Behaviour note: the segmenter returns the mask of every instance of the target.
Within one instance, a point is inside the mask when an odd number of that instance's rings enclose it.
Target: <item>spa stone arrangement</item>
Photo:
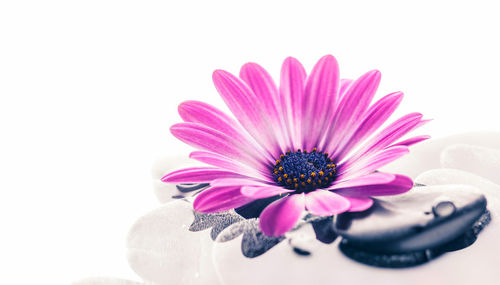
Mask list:
[[[216,70],[212,76],[216,89],[231,112],[231,116],[211,105],[198,101],[185,101],[177,107],[182,121],[169,128],[173,136],[196,149],[187,156],[163,158],[154,166],[153,176],[156,196],[164,205],[139,219],[130,230],[127,244],[129,265],[148,284],[290,284],[385,284],[466,284],[470,283],[493,284],[500,259],[498,215],[500,210],[500,133],[469,133],[436,139],[426,135],[409,135],[430,121],[417,112],[407,114],[393,121],[388,120],[403,100],[403,92],[393,92],[373,102],[381,77],[379,70],[370,70],[354,80],[340,78],[338,63],[332,55],[326,55],[319,60],[308,75],[299,60],[289,57],[283,63],[278,86],[264,68],[254,63],[243,64],[238,77],[224,70]],[[79,281],[75,284],[142,284],[124,280],[96,278]]]

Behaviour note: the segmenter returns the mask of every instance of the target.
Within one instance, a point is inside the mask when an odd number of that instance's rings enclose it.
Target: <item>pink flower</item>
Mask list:
[[[213,74],[213,80],[216,88],[233,114],[236,120],[210,105],[196,101],[183,102],[179,107],[179,112],[184,122],[171,127],[172,134],[184,142],[201,150],[190,153],[190,157],[212,166],[183,169],[165,175],[161,181],[172,183],[209,183],[210,187],[195,197],[194,209],[200,212],[211,213],[237,208],[256,200],[276,196],[282,197],[268,205],[260,215],[260,227],[266,235],[279,236],[292,229],[305,210],[315,215],[327,216],[349,211],[363,211],[371,207],[373,203],[371,196],[402,194],[413,187],[412,179],[402,175],[377,172],[376,170],[408,153],[408,147],[430,137],[419,136],[398,142],[404,135],[425,123],[420,113],[408,114],[376,132],[395,110],[403,98],[402,92],[390,93],[370,106],[380,81],[380,71],[374,70],[366,73],[356,80],[339,79],[338,63],[332,55],[321,57],[308,77],[299,61],[289,56],[282,65],[279,89],[267,72],[260,66],[254,63],[247,63],[241,69],[239,78],[223,70],[216,70]]]

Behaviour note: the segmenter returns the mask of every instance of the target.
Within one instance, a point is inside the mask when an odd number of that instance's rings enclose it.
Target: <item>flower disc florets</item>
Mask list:
[[[323,153],[315,148],[309,152],[305,150],[304,151],[298,150],[294,152],[289,151],[285,154],[280,155],[280,159],[276,161],[273,171],[273,178],[278,185],[288,189],[295,189],[296,193],[309,192],[319,188],[327,188],[334,181],[336,172],[335,168],[336,166],[328,156],[328,153]]]

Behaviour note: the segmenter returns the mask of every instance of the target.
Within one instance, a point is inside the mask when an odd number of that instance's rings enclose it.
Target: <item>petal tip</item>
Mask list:
[[[332,55],[330,54],[326,54],[328,55],[325,55],[319,60],[322,61],[337,62],[336,58]]]
[[[381,79],[381,75],[382,76],[380,71],[376,69],[374,69],[370,71],[367,74],[368,78],[369,76],[371,80],[378,81],[378,83]]]
[[[298,62],[298,61],[295,57],[289,56],[285,58],[284,62]]]
[[[302,65],[299,60],[293,57],[289,56],[283,61],[282,68],[287,67],[289,68],[291,66],[298,66],[302,69],[303,69]]]
[[[201,204],[202,204],[198,198],[198,196],[196,197],[195,198],[193,202],[193,209],[198,212],[202,213],[206,213],[203,208]]]
[[[215,83],[216,83],[225,78],[228,77],[230,73],[224,70],[220,69],[215,69],[212,74],[212,78],[214,82]]]
[[[305,208],[305,199],[303,193],[302,194],[292,195],[279,199],[273,202],[264,209],[260,215],[259,220],[259,225],[262,232],[268,236],[281,236],[293,228],[299,219]]]
[[[169,173],[165,175],[160,179],[162,182],[168,183],[170,182],[169,178],[170,180],[170,173]]]
[[[172,135],[175,135],[173,136],[177,137],[178,132],[181,128],[181,123],[177,123],[173,125],[169,127],[169,129]]]
[[[413,179],[405,175],[397,174],[396,173],[396,178],[401,186],[407,191],[401,192],[403,193],[408,191],[413,188],[414,184]]]
[[[398,98],[400,100],[404,97],[404,93],[401,91],[398,91],[391,93],[390,96]]]
[[[241,68],[241,70],[244,70],[256,68],[260,67],[261,66],[254,62],[248,62],[244,64],[243,64]]]

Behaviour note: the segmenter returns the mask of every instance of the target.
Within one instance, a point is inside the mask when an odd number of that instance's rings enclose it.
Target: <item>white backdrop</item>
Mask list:
[[[412,111],[418,111],[435,120],[421,131],[438,137],[453,133],[474,130],[500,130],[498,104],[500,71],[499,10],[492,1],[343,1],[93,1],[0,1],[0,149],[1,229],[0,240],[1,284],[66,284],[85,276],[106,275],[137,279],[125,260],[125,239],[128,229],[139,216],[158,206],[152,190],[150,168],[156,158],[172,154],[187,153],[189,149],[173,138],[168,131],[169,126],[180,120],[176,112],[177,104],[186,99],[203,100],[222,107],[222,102],[212,85],[211,74],[214,69],[221,68],[237,73],[241,65],[249,61],[259,62],[277,79],[281,63],[286,56],[295,56],[310,70],[317,59],[330,52],[338,59],[343,77],[355,77],[371,69],[380,69],[383,75],[378,97],[393,91],[405,91],[406,98],[395,116]]]

